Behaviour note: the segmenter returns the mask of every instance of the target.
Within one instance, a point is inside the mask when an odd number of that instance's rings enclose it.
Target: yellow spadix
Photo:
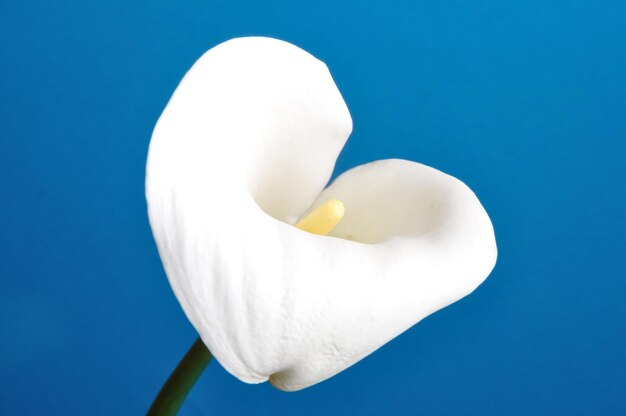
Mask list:
[[[340,201],[335,199],[330,199],[309,214],[298,222],[295,227],[313,234],[324,235],[328,235],[340,221],[343,217],[345,212],[344,204]]]

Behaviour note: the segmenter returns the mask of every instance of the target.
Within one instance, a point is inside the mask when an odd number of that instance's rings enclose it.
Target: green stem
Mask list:
[[[147,414],[149,416],[163,416],[176,415],[183,402],[197,380],[212,359],[212,354],[205,346],[199,337],[183,358],[165,383],[154,401]]]

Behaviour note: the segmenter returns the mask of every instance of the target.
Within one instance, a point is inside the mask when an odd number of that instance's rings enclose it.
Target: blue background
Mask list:
[[[205,50],[229,38],[244,35],[268,35],[293,42],[327,62],[354,118],[354,133],[338,163],[337,172],[374,159],[397,157],[426,163],[462,179],[476,192],[494,222],[500,255],[492,276],[471,296],[433,315],[358,364],[326,382],[297,393],[286,394],[266,385],[245,385],[212,363],[186,402],[182,414],[560,414],[626,414],[626,274],[623,267],[626,256],[626,1],[521,1],[283,2],[197,1],[114,1],[100,2],[1,1],[0,8],[0,392],[0,414],[141,414],[196,336],[169,289],[148,225],[143,191],[145,158],[152,128],[180,78]]]

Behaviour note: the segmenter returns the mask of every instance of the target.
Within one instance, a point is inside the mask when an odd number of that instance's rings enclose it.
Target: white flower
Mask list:
[[[349,367],[428,315],[469,294],[488,276],[496,261],[496,247],[492,225],[481,204],[469,188],[456,179],[427,166],[403,160],[385,160],[364,165],[344,173],[325,189],[338,155],[353,128],[349,112],[325,65],[305,51],[280,40],[254,37],[230,40],[206,52],[184,77],[158,121],[151,140],[147,166],[146,189],[150,222],[169,281],[189,320],[220,364],[243,382],[256,383],[268,380],[281,390],[298,390],[319,382]],[[333,198],[344,202],[345,216],[328,237],[311,234],[292,226],[306,213]]]

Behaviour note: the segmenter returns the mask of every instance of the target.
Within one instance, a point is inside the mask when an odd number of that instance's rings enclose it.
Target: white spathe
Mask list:
[[[488,275],[496,262],[496,245],[491,221],[473,192],[456,178],[420,164],[401,160],[386,160],[364,165],[344,173],[325,189],[338,155],[353,128],[350,114],[324,63],[285,41],[255,37],[230,40],[206,52],[185,75],[156,125],[150,144],[146,178],[146,191],[150,223],[169,281],[188,318],[221,365],[244,382],[256,383],[268,380],[279,389],[290,391],[309,387],[349,367],[428,315],[471,293]],[[302,215],[333,197],[345,203],[345,216],[329,238],[310,234],[292,226]]]

